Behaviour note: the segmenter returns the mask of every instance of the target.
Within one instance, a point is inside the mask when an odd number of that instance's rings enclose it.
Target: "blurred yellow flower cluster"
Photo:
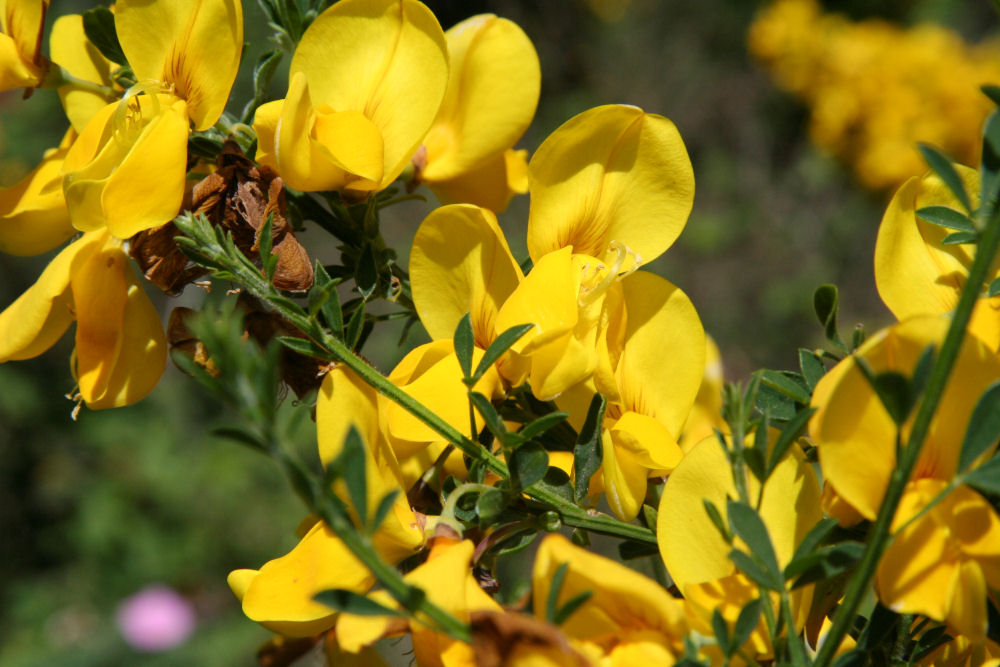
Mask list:
[[[979,89],[984,84],[1000,82],[1000,43],[967,44],[955,31],[927,23],[907,29],[877,18],[855,22],[841,15],[824,13],[816,0],[779,0],[760,12],[748,33],[749,52],[760,61],[778,85],[803,100],[810,110],[810,137],[816,145],[850,165],[863,185],[873,189],[888,189],[925,170],[916,146],[918,142],[930,143],[965,163],[974,162],[979,152],[978,132],[991,106]]]

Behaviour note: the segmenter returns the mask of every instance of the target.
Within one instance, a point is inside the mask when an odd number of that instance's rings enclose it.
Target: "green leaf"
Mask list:
[[[960,212],[950,208],[942,206],[928,206],[917,210],[916,215],[927,222],[936,225],[951,229],[973,233],[975,229],[971,221],[968,217]]]
[[[258,232],[257,237],[258,250],[262,266],[263,273],[269,283],[273,281],[273,277],[276,270],[278,258],[273,252],[273,212],[268,214],[264,223]]]
[[[121,46],[115,29],[114,15],[108,8],[98,7],[87,11],[82,14],[84,31],[88,40],[98,49],[105,58],[119,65],[126,66],[128,63]]]
[[[490,344],[479,363],[473,375],[474,381],[478,381],[487,371],[490,367],[500,359],[507,350],[530,330],[535,325],[529,324],[525,324],[512,327],[502,333]]]
[[[359,301],[348,322],[345,333],[344,342],[351,350],[355,350],[360,342],[365,321],[365,313],[366,307],[364,301]]]
[[[335,289],[324,297],[319,311],[327,327],[331,329],[335,337],[339,340],[344,340],[344,329],[343,314],[339,296]],[[341,283],[343,278],[331,279],[323,264],[317,259],[314,270],[314,289],[318,288],[325,290],[331,285],[335,288]]]
[[[982,465],[967,473],[962,476],[964,483],[975,488],[984,493],[995,495],[1000,495],[1000,457],[994,457]]]
[[[528,530],[518,533],[500,542],[495,548],[494,552],[497,557],[508,556],[518,553],[530,546],[540,533],[536,530]]]
[[[763,602],[761,598],[756,598],[748,603],[741,609],[734,626],[731,641],[732,651],[734,652],[745,644],[759,624],[763,606]]]
[[[992,101],[1000,107],[1000,86],[992,85],[981,85],[981,91]]]
[[[372,520],[368,527],[369,533],[372,534],[379,528],[392,508],[401,492],[397,489],[391,491],[381,498],[379,502]]]
[[[758,585],[769,590],[780,591],[782,587],[782,583],[776,579],[747,554],[741,551],[734,549],[729,554],[729,558],[739,570]]]
[[[992,298],[1000,294],[1000,277],[990,282],[988,289],[988,296]]]
[[[798,352],[801,373],[811,393],[819,381],[826,374],[826,369],[820,357],[812,351],[807,349],[799,349]]]
[[[314,596],[314,600],[339,612],[363,616],[404,616],[399,611],[391,609],[363,595],[344,589],[330,589],[319,593]]]
[[[798,409],[798,405],[795,400],[767,386],[761,386],[757,393],[755,406],[758,411],[762,413],[767,412],[772,419],[779,421],[786,421],[794,417]]]
[[[995,382],[980,396],[970,418],[962,445],[958,468],[960,472],[964,471],[981,455],[995,445],[1000,438],[1000,382]]]
[[[838,524],[835,519],[827,518],[817,523],[805,536],[799,544],[792,558],[793,562],[810,554],[816,550],[829,536]],[[789,579],[786,566],[786,579]]]
[[[659,550],[657,545],[646,542],[623,541],[618,544],[619,557],[623,560],[631,560],[644,557],[659,556]]]
[[[746,543],[752,555],[760,561],[770,577],[780,585],[783,579],[774,548],[765,525],[758,513],[750,506],[738,501],[728,500],[727,509],[729,524],[735,534]]]
[[[833,663],[833,667],[867,667],[870,663],[870,656],[865,652],[857,649],[853,649],[837,657]]]
[[[495,437],[503,443],[507,434],[507,431],[502,419],[488,398],[484,395],[478,392],[470,392],[469,399],[483,418],[486,426]]]
[[[212,430],[212,435],[216,437],[230,439],[243,444],[260,451],[266,451],[266,446],[258,436],[246,429],[238,427],[220,427]]]
[[[789,449],[802,434],[806,427],[811,416],[815,412],[815,408],[810,407],[800,411],[786,423],[770,452],[764,479],[768,478],[782,460]]]
[[[655,532],[658,522],[658,512],[656,508],[648,504],[643,504],[641,511],[641,514],[646,526]]]
[[[876,374],[872,370],[865,359],[861,357],[855,357],[856,365],[865,377],[880,400],[887,413],[897,425],[902,425],[906,420],[915,403],[915,398],[909,378],[895,371],[888,371]]]
[[[574,495],[572,483],[569,475],[564,471],[559,468],[550,465],[542,482],[548,489],[556,493],[568,503],[574,503]]]
[[[366,464],[366,454],[365,447],[360,433],[355,426],[351,425],[345,438],[343,448],[336,460],[336,465],[347,488],[349,497],[359,517],[362,527],[368,524]]]
[[[910,382],[911,386],[911,391],[915,401],[924,391],[926,384],[934,365],[936,350],[935,346],[932,344],[925,347],[921,354],[916,365]]]
[[[294,352],[309,357],[331,361],[335,358],[327,351],[310,340],[291,336],[277,336],[275,339],[282,345]]]
[[[479,494],[475,506],[477,515],[480,521],[480,525],[486,526],[492,524],[496,518],[505,508],[507,504],[505,495],[500,491],[496,489],[491,489]]]
[[[592,398],[584,424],[580,432],[574,448],[575,494],[576,503],[580,504],[587,498],[591,478],[601,466],[603,457],[602,440],[604,415],[606,407],[606,399],[599,393]]]
[[[1000,182],[1000,115],[997,111],[993,111],[988,118],[984,127],[983,134],[981,162],[981,209],[978,213],[987,219],[992,213],[997,203],[997,187]]]
[[[557,626],[562,624],[571,617],[574,612],[578,610],[581,606],[589,600],[593,593],[592,591],[583,591],[566,602],[555,614],[554,622]]]
[[[526,440],[528,440],[542,434],[565,420],[570,415],[566,412],[558,411],[543,416],[533,421],[517,433]]]
[[[378,285],[379,264],[376,255],[375,249],[372,243],[367,242],[362,249],[355,268],[355,280],[358,291],[366,302],[373,293]]]
[[[471,378],[472,369],[473,353],[475,346],[474,334],[471,322],[471,317],[469,313],[465,313],[460,320],[455,330],[453,342],[455,352],[461,369],[463,374],[463,379],[468,386],[474,385],[476,381]]]
[[[253,69],[253,87],[254,91],[253,98],[245,105],[242,115],[242,120],[245,124],[251,120],[255,111],[266,99],[268,85],[281,61],[283,54],[282,49],[274,49],[260,55]]]
[[[840,339],[837,330],[837,316],[839,297],[837,286],[830,284],[825,284],[816,289],[813,300],[814,309],[820,322],[824,327],[826,338],[831,341],[841,345]]]
[[[711,521],[720,534],[727,543],[732,543],[732,535],[730,531],[727,527],[717,507],[712,502],[707,499],[702,499],[704,508]]]
[[[548,469],[548,454],[542,446],[534,442],[527,442],[512,452],[509,457],[509,467],[512,481],[517,488],[526,488],[543,479]]]
[[[784,371],[765,370],[760,373],[762,383],[767,386],[793,399],[798,403],[807,404],[810,402],[810,394],[805,386],[805,382],[802,376]]]
[[[945,246],[952,245],[957,245],[973,243],[977,242],[978,234],[974,232],[955,232],[944,237],[941,241],[941,245]]]
[[[900,620],[900,615],[892,611],[881,604],[876,603],[866,625],[859,638],[857,647],[865,652],[874,649],[896,633],[896,628]]]
[[[711,619],[712,629],[719,646],[727,658],[731,656],[735,650],[730,639],[728,627],[719,609],[717,608],[713,610]]]
[[[952,192],[967,212],[971,212],[972,208],[963,183],[953,165],[953,161],[938,150],[927,144],[920,144],[918,147],[926,162]]]
[[[762,482],[766,479],[765,474],[765,466],[764,451],[756,447],[752,447],[744,450],[744,460],[754,478]]]
[[[558,609],[558,600],[565,578],[569,565],[567,561],[558,566],[552,577],[550,585],[550,589],[546,600],[545,617],[550,623],[556,624],[556,620]]]
[[[842,542],[821,548],[789,563],[785,570],[786,578],[795,579],[793,588],[799,587],[820,581],[831,579],[844,573],[853,570],[863,553],[865,544],[858,542]]]

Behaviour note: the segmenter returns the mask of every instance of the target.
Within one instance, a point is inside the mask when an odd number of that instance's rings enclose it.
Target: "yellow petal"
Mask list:
[[[605,259],[611,242],[623,244],[633,251],[636,264],[653,260],[669,247],[683,229],[692,206],[694,193],[693,171],[682,140],[673,123],[664,117],[646,113],[635,107],[611,105],[592,109],[572,118],[546,139],[533,156],[529,165],[531,198],[528,238],[529,253],[536,263],[545,253],[568,246],[576,253]]]
[[[70,223],[62,190],[62,167],[68,148],[60,148],[49,151],[38,166],[16,185],[0,190],[0,252],[23,256],[39,254],[50,250],[68,239],[75,231]]]
[[[252,126],[258,137],[257,149],[255,159],[258,163],[278,169],[276,158],[276,137],[279,123],[283,110],[285,99],[265,103],[256,109]]]
[[[32,87],[38,85],[44,72],[43,59],[40,54],[45,16],[49,6],[49,0],[4,0],[0,5],[0,19],[2,23],[0,35],[0,91],[23,87]]]
[[[609,507],[618,518],[624,521],[632,521],[638,514],[646,494],[649,469],[639,463],[636,456],[625,446],[617,446],[623,440],[622,433],[615,434],[605,431],[603,435],[603,457],[602,462],[604,490]]]
[[[627,318],[624,348],[615,373],[626,408],[657,419],[676,438],[689,414],[705,371],[705,336],[699,317],[689,298],[678,288],[665,279],[645,271],[639,271],[622,280]]]
[[[451,339],[458,323],[464,313],[471,313],[476,345],[485,350],[497,335],[496,322],[498,311],[523,278],[523,273],[512,255],[494,214],[489,211],[472,206],[455,205],[435,209],[421,224],[413,240],[409,266],[414,303],[423,324],[433,339]]]
[[[66,157],[64,187],[67,204],[74,226],[84,232],[106,227],[117,237],[126,239],[143,230],[162,225],[179,213],[184,192],[187,163],[187,121],[184,102],[165,96],[142,95],[121,102],[119,108],[103,110],[94,117]]]
[[[73,320],[72,294],[70,284],[74,270],[84,263],[103,242],[103,234],[91,233],[72,243],[60,252],[48,265],[36,283],[0,314],[0,362],[33,358],[47,350],[62,336]]]
[[[540,64],[531,42],[521,29],[511,21],[487,13],[469,18],[446,32],[450,65],[448,87],[438,115],[424,142],[427,152],[427,162],[421,178],[430,184],[449,180],[481,167],[489,160],[495,160],[518,141],[533,118],[540,91]]]
[[[694,444],[713,434],[715,427],[726,433],[729,427],[722,418],[724,373],[721,356],[717,345],[712,337],[706,334],[706,357],[704,374],[692,409],[687,417],[679,439],[679,444],[686,453]]]
[[[443,98],[448,76],[447,51],[443,32],[429,9],[415,0],[340,0],[317,17],[304,34],[295,52],[290,69],[290,80],[301,71],[309,82],[309,94],[316,106],[326,105],[334,111],[358,111],[369,119],[380,132],[384,149],[382,178],[366,189],[382,189],[394,180],[409,162],[432,124]]]
[[[664,562],[677,585],[683,590],[688,584],[714,581],[733,573],[733,566],[727,555],[731,548],[723,539],[705,511],[703,500],[713,503],[725,519],[727,498],[738,498],[727,456],[716,437],[712,436],[695,445],[682,459],[665,484],[659,508],[657,533]],[[779,464],[765,485],[759,511],[768,531],[780,564],[787,564],[803,536],[821,519],[819,484],[810,466],[802,461],[792,450]],[[749,498],[756,500],[760,488],[754,477],[748,475]]]
[[[509,149],[492,158],[476,168],[446,180],[431,180],[422,175],[421,180],[427,184],[437,197],[441,204],[468,203],[486,208],[497,213],[505,211],[513,195],[527,192],[527,174],[526,151],[517,151]]]
[[[350,110],[341,112],[329,111],[317,113],[313,130],[316,141],[326,149],[336,165],[351,174],[358,175],[361,179],[378,182],[381,178],[383,171],[383,149],[382,138],[378,128],[361,113],[357,111]]]
[[[242,603],[244,613],[251,619],[278,633],[291,637],[309,636],[330,628],[334,623],[335,613],[328,607],[312,600],[313,596],[322,591],[337,588],[363,593],[371,587],[375,580],[369,569],[355,557],[339,538],[321,522],[315,525],[291,552],[265,564],[252,580],[245,570],[231,576],[231,588],[243,590]]]
[[[966,636],[974,643],[982,643],[986,637],[987,623],[987,588],[982,571],[977,563],[966,561],[959,568],[947,621],[948,625],[962,635]]]
[[[399,493],[392,511],[376,533],[375,539],[376,547],[385,559],[395,562],[411,554],[423,541],[423,534],[405,496],[402,474],[395,456],[379,431],[379,417],[376,411],[377,398],[373,389],[345,367],[336,367],[325,376],[317,400],[316,415],[319,450],[321,461],[328,463],[336,458],[342,450],[345,437],[352,426],[358,430],[366,446],[366,485],[368,496],[368,516],[372,516],[383,497],[394,491]]]
[[[935,175],[928,175],[921,179],[911,178],[895,193],[882,220],[875,248],[875,269],[876,285],[882,299],[899,321],[916,315],[948,313],[955,308],[971,262],[970,245],[941,245],[941,241],[951,230],[919,220],[915,210],[929,206],[944,206],[958,210],[960,206],[945,184]],[[979,179],[977,171],[956,164],[967,191],[974,197],[978,195]]]
[[[204,130],[214,125],[224,110],[238,69],[243,46],[243,18],[241,0],[158,0],[152,3],[141,0],[118,0],[115,5],[115,25],[122,49],[139,81],[152,80],[169,84],[174,94],[188,102],[187,110],[196,130]]]
[[[566,634],[574,639],[615,640],[629,630],[649,629],[658,632],[676,644],[687,634],[687,626],[681,604],[656,582],[623,565],[573,545],[561,535],[553,534],[545,537],[538,550],[532,574],[533,588],[533,605],[536,616],[543,616],[555,571],[564,563],[569,563],[557,601],[561,605],[586,590],[593,594],[561,627]]]
[[[111,86],[111,70],[113,66],[86,37],[83,26],[83,19],[81,15],[74,14],[60,17],[53,25],[50,40],[51,57],[53,61],[61,66],[73,76],[86,81],[106,86]],[[91,118],[109,103],[113,101],[110,97],[74,86],[62,86],[58,91],[64,109],[76,132],[82,132]]]
[[[870,521],[876,516],[895,463],[895,425],[853,360],[847,358],[818,382],[813,400],[820,409],[810,421],[810,434],[817,443],[824,476],[842,498]],[[961,346],[955,368],[931,425],[914,473],[915,478],[951,479],[956,471],[959,450],[972,409],[981,394],[1000,374],[1000,360],[977,339],[967,336]],[[909,319],[873,335],[858,350],[876,373],[892,370],[910,377],[923,350],[929,345],[940,345],[948,325],[947,318],[927,316]],[[907,423],[903,429],[903,442],[908,437],[909,427]],[[864,457],[865,466],[857,466],[858,457]]]
[[[647,471],[656,470],[673,470],[682,458],[683,454],[674,437],[662,422],[646,414],[627,411],[609,428],[616,442],[616,448],[621,448],[630,453],[638,464],[643,466]]]

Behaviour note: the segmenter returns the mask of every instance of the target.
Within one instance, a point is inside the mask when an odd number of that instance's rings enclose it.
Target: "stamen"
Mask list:
[[[589,263],[584,265],[581,270],[583,274],[578,301],[579,307],[584,307],[592,303],[604,293],[614,282],[627,276],[639,268],[642,262],[641,256],[626,245],[617,241],[611,241],[609,245],[609,251],[615,253],[614,261],[609,269],[601,262],[594,269],[594,275],[588,279],[587,272],[592,267]],[[585,283],[596,278],[602,271],[606,271],[603,277],[597,284],[589,286]],[[625,269],[626,260],[631,257],[633,261]]]
[[[132,86],[125,92],[114,113],[112,121],[112,136],[117,143],[124,147],[129,147],[134,143],[137,133],[141,131],[144,124],[142,123],[143,113],[140,96],[145,94],[150,101],[151,107],[149,117],[155,117],[160,111],[160,105],[159,94],[172,91],[172,87],[157,81],[143,81]]]

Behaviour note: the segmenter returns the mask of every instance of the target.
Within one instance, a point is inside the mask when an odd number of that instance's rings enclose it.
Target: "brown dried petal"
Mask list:
[[[567,637],[554,626],[529,615],[511,612],[473,611],[470,616],[473,649],[475,653],[477,667],[502,667],[510,655],[517,649],[536,650],[556,658],[555,664],[583,667],[590,666],[590,662],[570,645]]]
[[[173,238],[180,233],[172,221],[159,227],[139,232],[129,240],[129,253],[137,263],[145,278],[164,291],[170,293],[179,293],[189,283],[205,274],[205,270],[189,262],[186,256],[178,247]]]
[[[219,377],[219,371],[208,354],[203,344],[190,330],[186,323],[187,319],[194,315],[196,311],[183,307],[173,308],[168,321],[167,336],[171,351],[177,351],[191,359],[213,377]]]

